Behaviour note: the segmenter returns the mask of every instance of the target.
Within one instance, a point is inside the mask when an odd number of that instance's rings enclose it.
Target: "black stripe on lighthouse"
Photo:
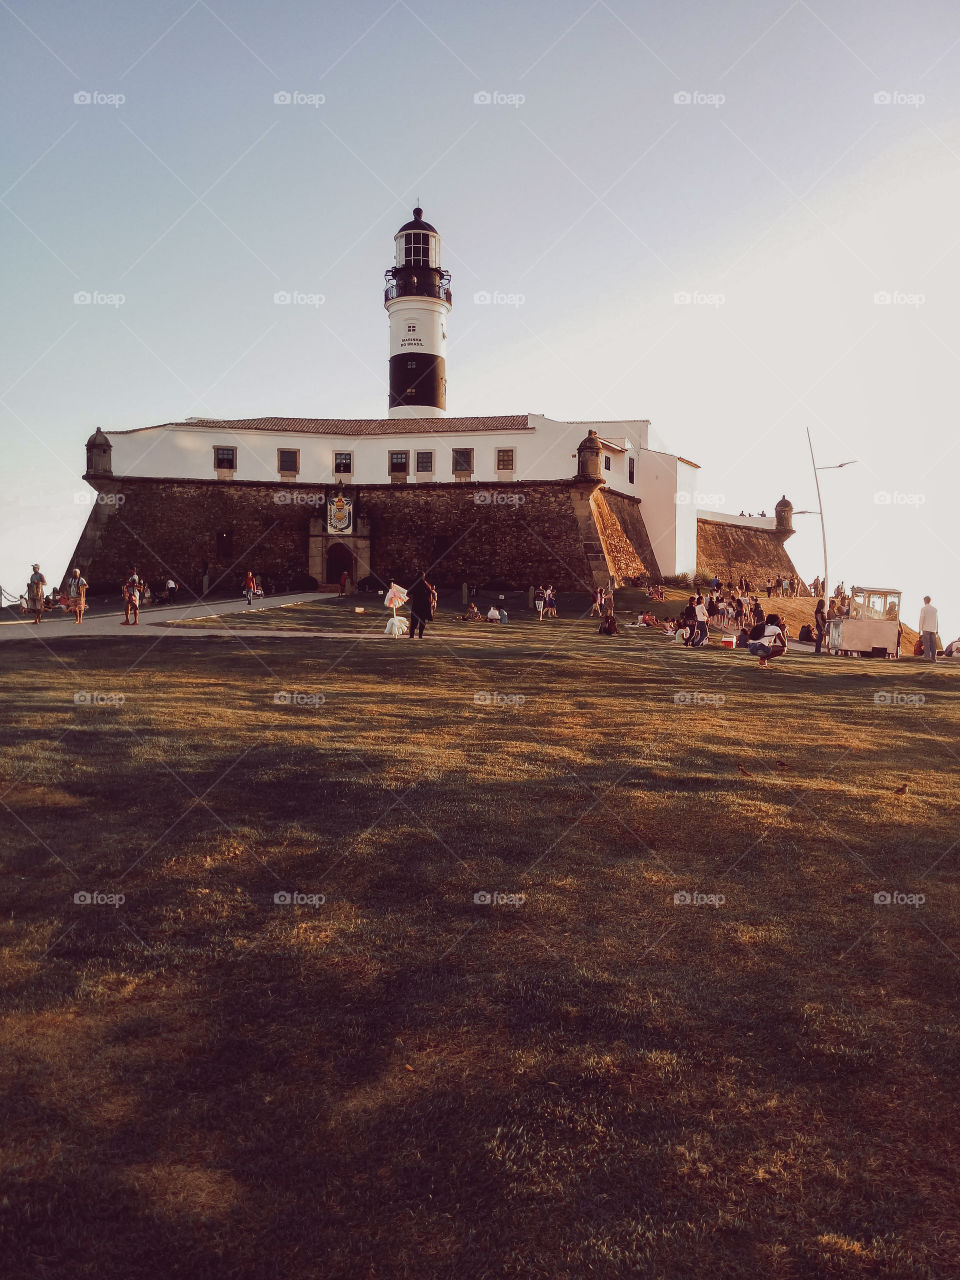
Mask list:
[[[445,359],[441,356],[420,352],[410,352],[391,356],[389,363],[389,409],[425,406],[446,410],[446,400]]]

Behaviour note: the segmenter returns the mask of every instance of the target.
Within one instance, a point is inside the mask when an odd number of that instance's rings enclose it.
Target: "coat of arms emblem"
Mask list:
[[[346,534],[352,532],[353,516],[353,504],[352,499],[347,498],[340,494],[327,503],[327,524],[328,532],[333,533]]]

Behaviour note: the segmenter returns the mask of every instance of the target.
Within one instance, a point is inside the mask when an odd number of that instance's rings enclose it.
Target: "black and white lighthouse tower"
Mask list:
[[[402,226],[395,237],[396,253],[394,266],[385,273],[385,306],[390,320],[389,414],[390,418],[443,417],[446,411],[446,382],[445,365],[447,320],[452,304],[449,272],[442,270],[440,260],[440,237],[435,228],[423,220],[423,209],[415,208],[413,219]]]

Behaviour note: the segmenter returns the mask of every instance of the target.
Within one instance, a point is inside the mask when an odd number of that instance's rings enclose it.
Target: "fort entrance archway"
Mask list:
[[[350,548],[346,546],[341,542],[336,542],[327,547],[326,562],[325,583],[338,583],[342,574],[345,570],[351,581],[356,582],[354,555]]]

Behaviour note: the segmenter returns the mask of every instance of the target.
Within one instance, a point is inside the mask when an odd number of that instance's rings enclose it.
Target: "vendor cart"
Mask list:
[[[901,636],[900,613],[901,592],[895,589],[854,587],[850,591],[849,616],[829,620],[826,641],[829,652],[866,657],[899,657]]]

